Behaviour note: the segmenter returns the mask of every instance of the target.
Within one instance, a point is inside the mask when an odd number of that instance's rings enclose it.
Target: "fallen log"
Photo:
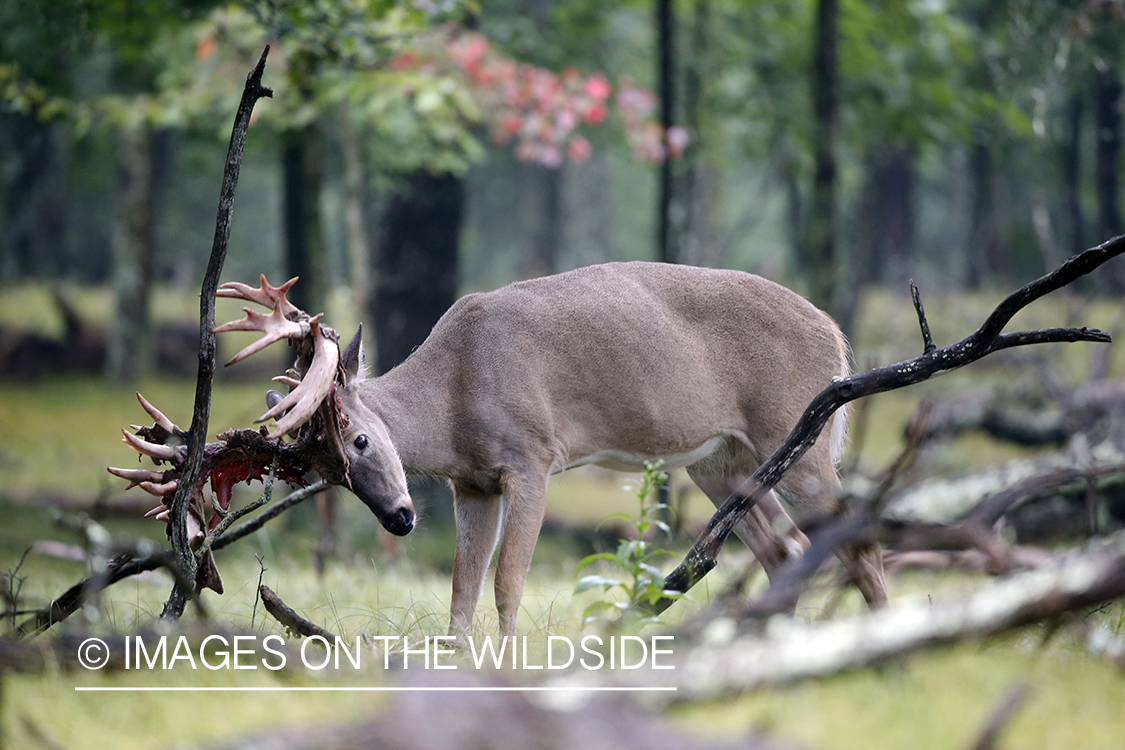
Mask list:
[[[899,493],[887,503],[883,515],[885,519],[907,523],[942,523],[954,521],[984,506],[991,498],[1006,497],[1003,508],[988,510],[991,524],[1014,504],[1037,492],[1050,491],[1056,492],[1070,484],[1103,481],[1119,481],[1125,474],[1125,454],[1110,444],[1104,442],[1083,456],[1070,451],[1033,459],[1020,459],[957,478],[938,478],[922,481]]]
[[[763,633],[740,633],[741,624],[733,617],[719,617],[707,623],[693,636],[677,639],[673,670],[621,676],[630,685],[676,685],[677,691],[664,697],[676,701],[711,699],[768,686],[829,675],[880,663],[918,650],[985,637],[1089,608],[1125,596],[1125,531],[1031,571],[1019,573],[958,599],[911,604],[827,623],[804,623],[783,617],[770,619]],[[581,674],[568,678],[577,684],[584,684]]]

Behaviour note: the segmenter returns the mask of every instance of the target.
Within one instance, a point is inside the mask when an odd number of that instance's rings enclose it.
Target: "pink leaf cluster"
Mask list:
[[[474,93],[479,97],[493,140],[500,146],[515,142],[515,153],[520,160],[557,168],[567,159],[577,162],[585,161],[592,152],[591,142],[579,131],[583,127],[601,126],[615,111],[635,157],[654,163],[681,155],[688,140],[686,130],[671,128],[666,137],[662,127],[653,118],[658,99],[652,92],[636,86],[627,77],[619,81],[615,96],[612,84],[599,72],[585,77],[571,67],[559,74],[541,67],[516,62],[495,50],[482,35],[472,32],[460,32],[448,37],[444,50],[452,63],[464,72]]]

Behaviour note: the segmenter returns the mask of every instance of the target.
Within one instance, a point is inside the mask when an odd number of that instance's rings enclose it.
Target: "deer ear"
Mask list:
[[[367,376],[367,368],[362,336],[362,322],[357,332],[342,354],[341,363],[345,371],[348,383],[364,380]]]

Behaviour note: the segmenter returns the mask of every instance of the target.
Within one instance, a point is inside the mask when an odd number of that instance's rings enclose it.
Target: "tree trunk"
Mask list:
[[[876,283],[887,283],[897,287],[905,283],[909,273],[915,224],[913,198],[914,174],[914,149],[908,145],[893,145],[883,148],[877,148],[870,153],[867,160],[866,213],[868,257],[865,261],[857,264],[858,280]]]
[[[657,76],[660,99],[661,125],[665,134],[674,124],[675,100],[675,46],[673,9],[671,0],[656,0],[655,12],[657,29],[658,63]],[[665,156],[660,166],[657,231],[657,260],[668,263],[677,262],[679,254],[673,225],[672,206],[675,196],[673,160]]]
[[[1099,226],[1102,239],[1107,239],[1122,234],[1123,228],[1120,207],[1119,175],[1122,131],[1122,79],[1115,69],[1097,70],[1096,79],[1096,114],[1098,135],[1096,149],[1096,181],[1099,215]],[[1106,264],[1106,272],[1100,276],[1107,292],[1118,294],[1125,292],[1125,265],[1119,259]]]
[[[684,209],[684,216],[680,236],[680,255],[687,262],[701,262],[710,255],[706,251],[705,225],[706,215],[701,194],[705,167],[703,160],[702,141],[702,123],[703,97],[707,55],[710,32],[711,5],[710,0],[696,0],[694,16],[691,24],[690,54],[685,68],[684,105],[684,122],[692,138],[684,155],[685,168],[680,191]]]
[[[107,377],[115,384],[132,383],[152,371],[155,358],[154,338],[149,309],[154,272],[155,242],[152,188],[151,134],[146,126],[124,127],[117,133],[119,208],[113,235],[113,284],[115,296],[115,310],[107,351]]]
[[[345,113],[340,119],[340,138],[344,161],[344,208],[347,236],[348,271],[353,305],[360,315],[367,307],[370,290],[368,270],[370,261],[368,249],[369,243],[364,209],[366,177],[365,162],[362,146],[358,135],[348,121]]]
[[[56,127],[40,121],[32,115],[7,115],[0,121],[8,137],[3,157],[5,170],[12,178],[4,186],[3,230],[0,234],[0,280],[27,277],[52,278],[68,272],[65,248],[64,165],[65,149],[61,147]]]
[[[997,198],[996,171],[992,150],[993,146],[988,135],[978,132],[971,147],[969,162],[971,189],[970,228],[966,246],[966,286],[970,289],[979,289],[987,282],[1007,272],[1007,255],[1000,229],[1000,212]]]
[[[325,311],[328,290],[327,255],[320,211],[320,196],[322,180],[323,150],[322,136],[316,124],[310,124],[300,129],[288,131],[284,134],[283,157],[285,236],[285,265],[288,276],[298,276],[301,280],[289,293],[290,299],[296,306],[312,315]]]
[[[525,196],[533,203],[530,207],[531,225],[530,251],[521,264],[520,277],[529,278],[553,274],[560,270],[559,258],[563,234],[563,182],[565,165],[553,168],[538,164],[529,164],[522,167],[523,175],[533,187]]]
[[[1064,190],[1064,201],[1066,220],[1070,233],[1070,254],[1076,254],[1085,249],[1084,230],[1084,220],[1080,198],[1081,180],[1081,128],[1084,108],[1082,95],[1075,93],[1068,107],[1069,128],[1063,154]]]
[[[782,133],[779,138],[780,158],[779,172],[786,198],[786,233],[789,240],[793,266],[799,274],[806,274],[811,264],[806,243],[808,238],[804,228],[805,206],[801,190],[797,149],[791,136],[787,133]]]
[[[383,222],[383,234],[375,258],[375,292],[371,317],[375,325],[377,350],[376,365],[379,373],[385,372],[405,359],[413,349],[423,342],[435,323],[456,299],[459,279],[458,249],[464,199],[463,179],[449,174],[434,175],[419,169],[408,177],[404,189],[391,198]]]
[[[813,137],[815,168],[814,181],[807,230],[806,246],[809,265],[809,298],[814,304],[834,315],[840,314],[837,293],[837,153],[840,134],[839,81],[839,68],[837,50],[839,11],[837,0],[819,0],[817,4],[815,54],[812,75],[814,107],[814,124]]]

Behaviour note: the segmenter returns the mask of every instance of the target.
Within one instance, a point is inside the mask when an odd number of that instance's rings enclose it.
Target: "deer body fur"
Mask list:
[[[666,468],[683,468],[717,506],[782,442],[807,405],[834,378],[848,374],[848,347],[835,322],[800,296],[768,280],[741,272],[637,262],[592,266],[461,298],[439,321],[426,341],[402,364],[382,376],[366,379],[359,335],[342,357],[348,384],[341,390],[342,432],[349,462],[349,486],[393,533],[406,534],[415,524],[405,474],[446,477],[453,487],[457,533],[450,630],[457,635],[469,629],[494,549],[499,545],[495,590],[503,634],[514,634],[518,606],[543,518],[548,477],[571,467],[592,463],[620,470],[641,470],[644,461],[664,459]],[[846,416],[841,410],[816,444],[785,476],[777,488],[801,519],[840,513],[836,464],[845,440]],[[771,492],[736,529],[770,573],[806,541]],[[878,546],[868,544],[841,554],[869,604],[886,601]]]

